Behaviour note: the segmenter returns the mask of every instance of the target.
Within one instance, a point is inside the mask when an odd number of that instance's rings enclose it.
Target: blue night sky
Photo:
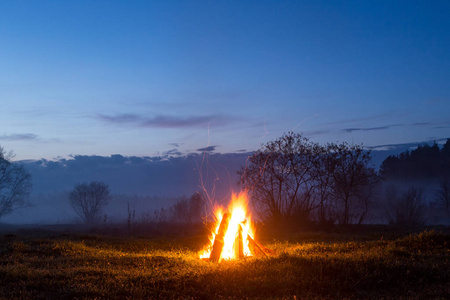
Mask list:
[[[0,146],[16,152],[16,159],[51,159],[73,155],[181,155],[209,146],[221,153],[257,150],[261,144],[281,136],[284,132],[295,130],[320,143],[346,141],[370,147],[441,140],[450,137],[450,1],[388,1],[0,1]]]

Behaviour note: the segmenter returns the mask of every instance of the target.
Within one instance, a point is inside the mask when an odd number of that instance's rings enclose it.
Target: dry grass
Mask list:
[[[306,235],[293,237],[285,241],[265,240],[265,246],[277,250],[277,255],[270,258],[255,258],[231,262],[213,263],[197,259],[197,252],[205,242],[205,236],[197,236],[182,238],[118,238],[90,235],[62,235],[50,237],[27,237],[4,234],[0,239],[0,298],[5,299],[178,299],[304,299],[356,299],[450,299],[450,236],[432,230],[387,241],[378,239],[356,240],[350,236]]]

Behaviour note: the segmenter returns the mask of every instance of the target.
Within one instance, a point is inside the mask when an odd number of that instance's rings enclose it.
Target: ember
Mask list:
[[[262,246],[254,240],[254,231],[251,225],[251,221],[250,216],[247,211],[248,200],[246,192],[242,192],[238,195],[232,193],[232,200],[228,208],[228,212],[224,213],[222,208],[216,209],[215,213],[216,221],[215,230],[210,238],[210,243],[200,255],[200,258],[207,259],[214,261],[237,259],[253,256],[265,256],[274,252]]]

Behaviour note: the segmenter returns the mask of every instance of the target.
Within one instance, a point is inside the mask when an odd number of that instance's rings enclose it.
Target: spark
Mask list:
[[[295,126],[292,130],[293,131],[294,131],[300,126],[308,120],[315,117],[319,116],[321,114],[316,114],[312,116],[310,116],[308,117]]]
[[[266,123],[264,120],[264,129],[265,133],[259,140],[259,146],[263,145],[262,144],[262,141],[269,133],[266,128]]]

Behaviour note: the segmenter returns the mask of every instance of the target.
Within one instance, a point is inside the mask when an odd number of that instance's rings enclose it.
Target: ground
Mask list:
[[[207,241],[205,234],[140,236],[129,236],[105,234],[66,233],[55,231],[31,231],[8,233],[3,232],[0,238],[0,298],[7,299],[327,299],[450,299],[450,235],[447,230],[426,230],[410,234],[394,233],[387,228],[382,231],[364,230],[356,232],[310,233],[298,233],[262,235],[260,241],[267,247],[277,251],[276,256],[214,263],[198,259],[197,253]]]

